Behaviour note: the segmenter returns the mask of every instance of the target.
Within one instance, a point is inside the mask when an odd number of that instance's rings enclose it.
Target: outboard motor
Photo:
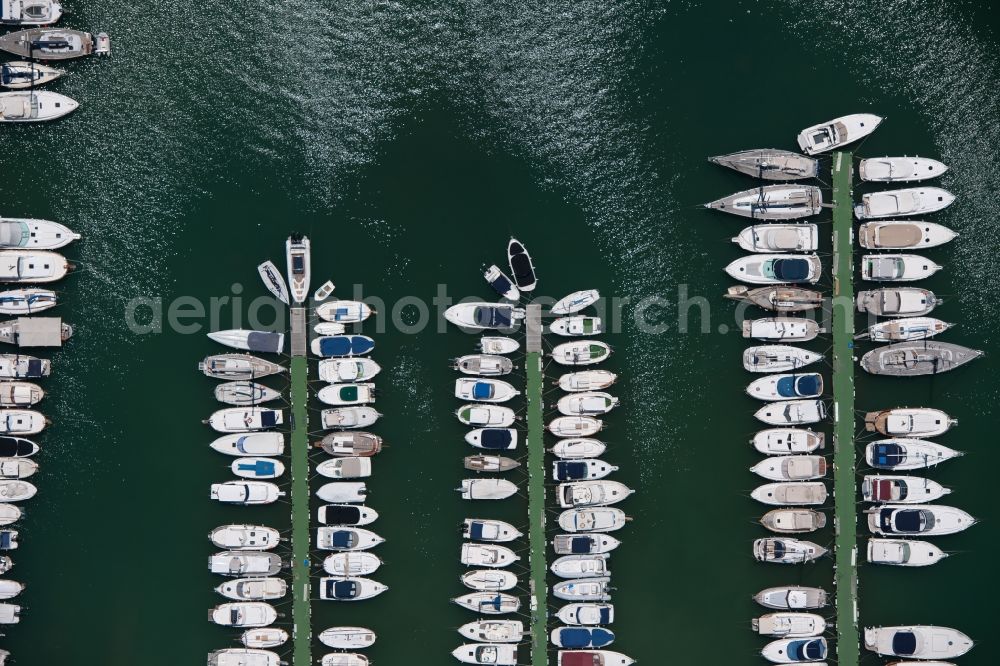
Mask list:
[[[111,43],[109,35],[105,31],[97,34],[95,46],[93,53],[96,55],[103,56],[111,55]]]

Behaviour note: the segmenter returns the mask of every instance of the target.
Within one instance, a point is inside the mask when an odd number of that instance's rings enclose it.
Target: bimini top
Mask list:
[[[365,336],[332,336],[319,338],[319,351],[321,355],[331,357],[338,357],[363,354],[371,351],[374,347],[374,341]]]
[[[801,640],[791,641],[787,647],[787,656],[793,661],[813,661],[823,659],[826,654],[826,648],[823,641],[816,639]]]
[[[894,532],[899,533],[918,534],[933,528],[936,522],[933,512],[919,509],[900,509],[886,508],[879,511],[879,520],[881,529],[885,532],[890,533]]]
[[[613,640],[614,634],[608,630],[598,627],[594,628],[576,627],[563,627],[558,630],[561,646],[565,648],[571,648],[600,647],[608,644]]]
[[[795,376],[786,376],[778,379],[776,386],[777,393],[782,397],[814,396],[819,395],[822,391],[822,377],[817,373]]]
[[[504,450],[509,448],[513,437],[511,431],[505,428],[489,428],[481,430],[480,441],[481,448],[486,449]]]
[[[356,506],[342,505],[327,505],[325,508],[325,519],[327,523],[336,524],[354,524],[361,518],[362,514],[360,509]]]
[[[282,333],[261,331],[250,331],[247,337],[247,350],[258,352],[279,353],[282,351],[284,337]]]
[[[588,466],[586,462],[576,461],[560,461],[555,462],[556,480],[575,480],[588,478]]]
[[[496,307],[478,306],[474,312],[474,320],[477,325],[486,328],[511,328],[511,315],[512,309],[508,307]]]
[[[772,277],[784,282],[799,282],[807,280],[810,276],[810,263],[807,259],[793,258],[787,259],[777,259],[765,264],[764,268],[765,276],[769,273],[768,277]]]
[[[892,644],[893,653],[900,656],[907,656],[912,655],[916,652],[917,644],[917,638],[914,632],[902,632],[897,632],[893,635]]]
[[[326,587],[327,597],[334,599],[352,599],[359,595],[359,587],[355,581],[347,580],[338,581],[330,580],[326,580]]]

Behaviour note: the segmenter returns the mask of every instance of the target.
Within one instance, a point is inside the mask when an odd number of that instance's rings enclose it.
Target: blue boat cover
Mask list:
[[[482,522],[474,521],[470,525],[470,539],[481,540],[483,536],[483,530],[484,526]]]
[[[512,434],[509,429],[493,428],[485,429],[481,432],[480,441],[481,447],[485,449],[505,449],[509,448],[513,438]]]
[[[350,308],[344,307],[339,307],[334,309],[333,316],[335,322],[339,322],[343,320],[348,318],[351,312]]]
[[[772,269],[776,278],[785,282],[795,282],[802,281],[808,278],[809,270],[809,263],[806,259],[791,258],[787,259],[776,259],[772,261]]]
[[[589,537],[580,536],[582,537],[572,537],[570,544],[570,551],[574,554],[590,554],[593,543],[593,539]]]
[[[775,558],[779,559],[785,556],[785,547],[783,542],[775,540],[773,543],[773,551]]]
[[[591,628],[591,643],[593,647],[598,648],[608,645],[614,640],[614,633],[608,629],[600,628]]]
[[[354,533],[349,530],[336,530],[331,535],[331,543],[334,548],[351,548],[354,544]]]
[[[11,548],[12,539],[11,538],[11,532],[7,531],[2,531],[4,532],[0,532],[0,549],[6,550]]]
[[[274,427],[277,423],[277,412],[274,410],[267,410],[261,412],[261,417],[262,427]]]
[[[498,611],[502,610],[502,598],[499,594],[497,596],[489,600],[482,603],[481,607],[492,608]]]
[[[258,460],[251,464],[245,463],[240,463],[237,468],[242,471],[252,471],[257,476],[265,476],[269,477],[274,475],[275,465],[272,461],[264,460]]]
[[[818,394],[821,388],[821,376],[815,372],[807,375],[798,376],[796,386],[798,395],[805,396],[814,396]]]
[[[910,533],[917,533],[921,532],[921,520],[923,512],[917,509],[908,509],[895,511],[894,520],[896,531]],[[889,510],[883,509],[882,513],[887,522],[891,515],[892,517],[893,510]]]
[[[610,623],[611,619],[611,608],[605,606],[600,608],[600,624],[606,624]]]
[[[474,314],[474,320],[476,325],[485,328],[510,328],[511,320],[511,308],[507,307],[488,307],[480,306],[475,309]]]
[[[501,273],[496,279],[492,280],[489,284],[493,287],[496,292],[502,296],[508,292],[513,285],[509,279]]]
[[[915,652],[917,643],[916,636],[913,632],[896,632],[893,637],[892,645],[893,653],[899,656],[907,656],[911,655]]]
[[[513,242],[509,244],[508,252],[509,262],[513,275],[513,277],[519,287],[532,285],[536,280],[533,266],[531,260],[524,247],[518,242]]]
[[[43,377],[43,372],[42,363],[40,359],[33,359],[28,361],[28,367],[24,377],[30,378]]]
[[[559,630],[559,641],[564,648],[583,648],[591,646],[591,630],[587,628],[580,628],[564,627]]]
[[[327,585],[328,595],[336,599],[353,599],[358,593],[357,584],[353,581],[329,581]]]
[[[874,445],[873,456],[873,466],[891,469],[905,460],[906,456],[905,449],[900,445],[893,443],[880,443]]]
[[[587,463],[578,461],[555,461],[556,481],[576,480],[585,478],[587,474]]]
[[[283,349],[283,334],[275,332],[251,331],[248,335],[247,342],[248,350],[256,352],[280,353]]]
[[[374,343],[371,339],[364,336],[330,336],[320,338],[319,349],[321,356],[327,357],[350,356],[362,354],[366,353],[374,347]]]
[[[473,389],[473,398],[477,400],[483,400],[490,399],[493,395],[493,388],[491,384],[486,382],[475,382]]]

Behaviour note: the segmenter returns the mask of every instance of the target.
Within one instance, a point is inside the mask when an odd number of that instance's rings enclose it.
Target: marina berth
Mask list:
[[[512,525],[503,521],[490,519],[466,518],[463,522],[462,534],[463,538],[486,542],[500,543],[513,541],[524,535]]]
[[[518,612],[521,602],[516,596],[499,592],[472,592],[452,599],[452,602],[464,608],[480,614],[491,615],[498,615]]]
[[[596,626],[612,624],[614,620],[614,606],[610,604],[590,603],[571,603],[563,606],[557,611],[556,616],[560,621],[567,625],[580,626]]]
[[[470,640],[494,643],[517,643],[521,641],[525,633],[524,623],[518,620],[479,620],[462,625],[458,630],[459,634]]]
[[[787,372],[797,370],[823,359],[823,355],[790,345],[761,345],[747,348],[743,354],[743,366],[747,371],[756,373]]]
[[[808,610],[821,608],[827,605],[828,599],[827,593],[821,588],[797,586],[788,586],[784,587],[774,587],[765,589],[754,595],[753,599],[763,607],[780,610]]]
[[[611,355],[611,347],[603,342],[595,340],[578,341],[562,343],[552,349],[551,356],[554,361],[561,365],[572,365],[576,366],[596,364],[605,360]]]
[[[549,329],[551,333],[566,337],[578,337],[596,335],[604,332],[602,326],[602,322],[600,317],[578,315],[574,316],[562,317],[553,321],[550,325]]]
[[[286,267],[289,290],[293,303],[299,305],[305,302],[308,297],[309,288],[311,279],[311,244],[308,238],[295,232],[286,241]]]
[[[496,379],[490,379],[456,378],[454,388],[455,397],[465,401],[471,401],[495,403],[505,402],[521,394],[510,383]]]
[[[72,267],[63,256],[55,252],[44,250],[0,250],[0,283],[45,283],[57,281],[66,276]],[[8,96],[16,93],[0,93],[0,120],[7,120]],[[53,93],[31,93],[35,95],[48,95]]]
[[[344,358],[364,355],[370,353],[375,347],[374,340],[368,336],[360,335],[338,335],[334,336],[325,336],[314,338],[310,344],[310,351],[316,356],[322,358]]]
[[[26,91],[0,92],[0,123],[17,123],[50,121],[63,117],[76,110],[79,105],[75,100],[57,93],[42,91],[29,90]],[[47,282],[60,278],[38,279],[32,279],[30,274],[15,276],[21,279],[13,280],[9,277],[5,278],[10,281],[33,282]]]
[[[237,627],[263,627],[271,624],[277,620],[277,612],[271,605],[265,602],[230,602],[216,606],[209,614],[211,621],[218,625]]]
[[[954,231],[939,224],[923,221],[893,220],[895,221],[869,222],[861,225],[858,232],[859,243],[863,248],[870,249],[903,250],[936,247],[952,241],[957,235]]]
[[[318,507],[317,512],[317,519],[319,523],[326,525],[359,526],[367,525],[376,521],[379,515],[374,509],[363,505],[349,504],[329,504]]]
[[[60,28],[33,28],[0,36],[0,50],[24,57],[39,60],[66,60],[91,55],[106,55],[110,53],[110,40],[106,33],[99,33],[96,38],[90,32]]]
[[[825,404],[820,400],[788,400],[769,403],[757,410],[755,417],[768,425],[781,426],[806,425],[819,422],[826,418],[827,414]]]
[[[761,652],[762,656],[770,662],[779,664],[816,662],[826,658],[828,653],[828,646],[825,638],[820,637],[816,638],[804,638],[782,639],[774,641],[766,645]]]
[[[465,436],[465,441],[472,446],[487,450],[512,450],[516,449],[518,442],[518,430],[511,428],[479,428],[469,431]]]
[[[600,533],[614,531],[623,527],[629,520],[622,510],[611,507],[595,507],[583,509],[572,509],[564,511],[559,515],[558,524],[562,530],[572,533]]]
[[[498,500],[505,499],[517,493],[518,489],[514,483],[503,479],[495,478],[476,478],[472,479],[463,479],[459,490],[463,499],[476,500]]]
[[[326,573],[332,576],[354,577],[371,575],[381,567],[382,562],[379,557],[366,551],[349,551],[347,552],[336,552],[326,557],[323,562],[323,568]]]
[[[616,481],[602,480],[598,481],[585,481],[573,483],[561,483],[557,488],[557,497],[559,505],[562,509],[601,506],[605,506],[617,503],[625,499],[635,491]]]
[[[521,559],[511,549],[505,546],[466,542],[462,544],[459,561],[465,566],[482,567],[506,567]]]
[[[957,630],[945,627],[917,625],[909,626],[869,627],[864,628],[864,644],[867,649],[881,656],[895,656],[916,659],[948,659],[962,656],[973,648],[973,641],[965,634]]]
[[[279,599],[285,596],[287,589],[287,584],[283,579],[263,577],[247,577],[225,582],[216,587],[215,591],[226,598],[237,600],[272,600]]]
[[[863,181],[888,183],[921,181],[939,177],[947,171],[948,167],[939,161],[928,158],[914,157],[888,157],[870,158],[861,160],[858,166],[858,174]]]
[[[508,304],[484,302],[471,302],[451,306],[445,311],[445,319],[456,326],[476,330],[512,330],[518,321],[524,318],[525,310]],[[484,353],[510,353],[488,350],[483,348]]]
[[[555,583],[552,587],[552,593],[556,598],[569,601],[609,601],[611,597],[610,577],[598,577],[592,578],[565,580]]]
[[[372,463],[370,457],[339,457],[323,461],[315,467],[316,473],[326,478],[339,479],[366,478],[372,474]]]
[[[357,429],[372,426],[382,415],[373,408],[366,406],[352,406],[321,410],[321,427],[326,430],[347,429]]]
[[[214,390],[214,396],[216,400],[225,404],[240,406],[254,405],[272,401],[281,397],[280,392],[262,384],[250,381],[236,381],[218,384]]]
[[[279,656],[274,652],[260,649],[240,648],[229,648],[209,652],[207,666],[277,666],[281,663]]]
[[[220,354],[207,357],[198,365],[198,369],[207,376],[212,378],[237,381],[242,380],[253,380],[274,374],[285,372],[285,368],[275,363],[247,354]]]
[[[621,542],[617,539],[606,534],[586,534],[582,535],[570,534],[558,534],[552,540],[553,551],[558,555],[584,555],[610,552],[618,547]]]
[[[467,572],[460,577],[460,581],[465,587],[479,591],[503,591],[512,589],[518,585],[518,579],[516,575],[508,571],[500,569],[477,569]]]
[[[951,490],[932,480],[920,477],[905,475],[894,476],[890,475],[866,475],[863,479],[861,489],[862,499],[867,502],[888,503],[903,503],[916,504],[934,501],[950,493]]]
[[[803,374],[774,374],[759,378],[748,385],[745,391],[748,395],[759,400],[772,401],[781,401],[810,398],[819,398],[823,393],[824,384],[822,376],[818,373],[805,373]]]
[[[5,457],[28,457],[32,456],[40,450],[38,445],[30,440],[18,437],[10,436],[0,436],[0,456]]]
[[[815,320],[793,317],[772,317],[753,320],[743,320],[742,325],[742,331],[743,337],[769,341],[798,342],[805,342],[815,339],[823,330]]]
[[[937,536],[957,533],[969,528],[978,521],[966,512],[954,507],[928,504],[924,505],[909,504],[905,505],[887,505],[874,506],[866,511],[869,529],[873,534],[887,536]]]
[[[284,348],[284,334],[279,332],[259,331],[244,329],[232,329],[213,332],[207,334],[209,338],[218,343],[232,348],[262,353],[282,353]]]
[[[240,641],[245,647],[262,649],[278,647],[287,642],[289,638],[289,634],[285,630],[274,628],[259,628],[245,631],[241,637]]]
[[[756,560],[763,562],[786,564],[798,564],[812,561],[826,554],[826,549],[812,542],[790,538],[776,537],[769,537],[755,540],[753,546],[753,553]]]
[[[911,438],[880,440],[868,443],[865,450],[866,462],[873,468],[883,470],[910,470],[928,468],[965,454],[950,448],[927,440]]]
[[[520,462],[510,458],[502,456],[484,455],[466,456],[463,460],[464,468],[472,471],[485,472],[505,472],[520,466]]]
[[[779,181],[815,178],[819,173],[819,161],[794,152],[776,149],[753,149],[708,158],[709,162],[735,170],[746,175],[766,180],[775,180]]]
[[[808,155],[813,155],[830,151],[857,141],[871,134],[882,123],[883,118],[873,114],[862,113],[842,116],[829,121],[805,128],[799,134],[797,139],[800,149]]]
[[[452,651],[452,655],[461,663],[474,664],[488,664],[498,666],[517,666],[517,646],[508,644],[474,643],[460,646]]]
[[[929,277],[942,268],[940,266],[920,255],[910,254],[877,254],[875,255],[863,255],[861,262],[861,271],[862,279],[871,281],[902,282],[921,280]]]
[[[813,186],[780,184],[782,185],[768,185],[738,192],[705,204],[706,208],[718,210],[739,216],[762,220],[792,220],[818,214],[822,209],[822,193],[818,187]]]
[[[555,436],[560,437],[585,438],[595,434],[601,430],[604,424],[601,420],[588,416],[562,416],[554,419],[547,426],[548,430]]]
[[[284,451],[285,439],[283,433],[271,432],[259,432],[261,433],[237,434],[225,435],[214,440],[210,445],[213,450],[231,456],[273,456],[282,455]]]
[[[799,287],[784,285],[759,287],[751,289],[743,285],[737,285],[729,288],[724,296],[728,299],[751,303],[766,310],[777,312],[802,312],[812,310],[821,306],[823,302],[823,296],[820,292]]]
[[[44,415],[37,411],[24,409],[0,409],[0,434],[9,435],[32,435],[41,432],[50,422]]]
[[[776,509],[768,512],[760,519],[760,523],[767,529],[776,533],[785,534],[808,533],[826,526],[826,515],[811,509]]]
[[[579,312],[596,303],[600,298],[599,290],[593,289],[574,292],[564,297],[555,303],[550,309],[549,314],[563,316]]]
[[[33,498],[37,492],[37,488],[32,483],[19,480],[0,480],[0,502],[6,503],[23,501]]]
[[[761,453],[771,456],[810,453],[824,447],[825,437],[824,433],[818,433],[811,430],[794,428],[772,428],[757,432],[751,441],[755,449]]]
[[[812,613],[778,612],[764,615],[751,621],[752,630],[756,633],[763,636],[778,636],[788,638],[802,638],[822,635],[825,631],[827,624],[822,616]]]
[[[815,252],[818,248],[818,227],[814,224],[763,224],[744,228],[732,241],[748,252],[764,253]]]
[[[338,481],[325,484],[316,491],[316,496],[325,502],[336,504],[347,503],[345,504],[362,503],[365,501],[367,493],[366,483],[362,482],[358,482]]]
[[[609,645],[614,641],[615,635],[611,630],[598,627],[557,627],[550,632],[550,643],[555,646],[566,648],[599,648]]]
[[[239,550],[269,550],[278,546],[280,542],[280,533],[275,529],[265,526],[246,524],[230,524],[215,528],[209,535],[209,539],[217,548]]]
[[[607,650],[560,650],[557,654],[557,666],[630,666],[635,663],[633,659],[621,653]]]
[[[512,338],[495,336],[483,336],[477,344],[478,350],[485,354],[504,355],[516,352],[520,347],[520,343]]]
[[[272,261],[268,260],[258,265],[258,272],[265,287],[271,292],[273,296],[286,305],[290,304],[290,297],[286,283],[277,266]]]
[[[571,554],[557,558],[550,566],[551,573],[561,578],[584,578],[610,576],[609,555],[605,554]]]
[[[861,360],[861,367],[871,374],[898,376],[918,376],[938,373],[952,370],[981,356],[984,352],[949,343],[921,341],[922,342],[903,342],[876,349],[865,354]]]
[[[468,375],[485,376],[502,376],[510,373],[514,368],[512,360],[502,356],[486,354],[476,354],[459,357],[453,361],[452,368]]]
[[[21,249],[52,250],[61,248],[76,240],[80,239],[80,235],[61,224],[47,220],[24,218],[0,218],[0,248],[7,249]]]
[[[374,383],[350,383],[348,384],[331,384],[320,389],[317,393],[317,398],[325,404],[335,406],[369,404],[375,402],[376,396]]]
[[[210,498],[224,504],[253,505],[270,504],[276,501],[285,494],[278,486],[270,482],[256,481],[231,481],[211,485]]]
[[[318,550],[333,551],[361,551],[370,549],[384,542],[383,538],[371,531],[360,528],[330,527],[325,526],[316,528],[316,546]]]
[[[561,398],[557,403],[557,408],[560,413],[567,416],[593,416],[606,414],[619,405],[619,399],[605,392],[583,392],[579,393],[572,393]]]
[[[764,504],[775,506],[811,506],[822,505],[826,501],[828,494],[825,484],[821,482],[779,482],[761,485],[751,492],[752,498]]]
[[[940,188],[930,187],[913,188],[869,193],[862,196],[861,203],[855,206],[854,210],[855,216],[859,219],[873,219],[903,217],[939,211],[945,208],[955,201],[955,196],[949,192]]]
[[[321,577],[319,581],[320,599],[324,600],[353,602],[370,599],[386,591],[389,587],[371,579],[360,577],[349,578],[329,577]]]
[[[868,412],[865,416],[865,427],[868,432],[877,432],[888,437],[926,438],[943,434],[956,425],[957,421],[941,410],[929,408],[896,408],[873,412]]]
[[[859,312],[888,317],[905,317],[926,315],[943,302],[932,292],[925,289],[910,287],[899,287],[862,291],[858,292],[856,299],[856,306]]]
[[[233,550],[217,553],[209,557],[209,570],[213,573],[233,577],[252,577],[273,576],[281,570],[282,564],[281,558],[277,554],[264,552],[248,551],[237,551]]]
[[[57,305],[58,299],[57,294],[53,291],[40,288],[26,288],[0,291],[0,314],[15,315],[38,313],[49,309]]]
[[[376,642],[377,637],[374,631],[368,628],[348,626],[338,626],[325,629],[318,635],[319,641],[328,647],[336,649],[362,649],[370,647]]]
[[[369,666],[369,661],[367,657],[363,655],[355,653],[330,653],[323,656],[319,666]]]
[[[323,303],[315,308],[316,315],[325,321],[343,324],[356,324],[366,320],[375,312],[369,305],[361,301],[341,300],[335,300]]]
[[[507,250],[509,267],[516,286],[523,292],[529,292],[534,290],[537,284],[537,279],[533,262],[529,253],[521,242],[513,237],[509,240]]]
[[[284,418],[282,410],[259,407],[233,407],[216,411],[205,423],[218,432],[225,433],[239,433],[270,429],[284,424]]]
[[[942,550],[930,542],[910,539],[892,539],[870,538],[867,545],[867,559],[869,563],[895,566],[914,567],[929,566],[948,556]]]
[[[549,451],[559,458],[572,460],[590,458],[596,457],[604,453],[606,449],[606,445],[600,440],[585,438],[560,439]]]
[[[805,481],[823,478],[827,471],[827,462],[824,457],[813,455],[791,455],[789,456],[774,456],[766,458],[750,468],[750,471],[766,479],[776,481]]]
[[[616,374],[606,370],[587,370],[585,371],[567,373],[560,376],[556,383],[563,391],[572,392],[599,391],[608,388],[618,379]]]
[[[366,382],[372,379],[381,371],[381,367],[374,361],[369,358],[345,358],[341,359],[329,359],[321,360],[318,365],[318,376],[320,380],[330,383],[347,383]]]
[[[4,381],[0,380],[0,407],[29,407],[41,401],[44,396],[44,392],[42,388],[36,384],[30,382],[10,381]],[[0,455],[3,455],[2,450],[2,444],[0,444]]]
[[[888,342],[918,340],[927,339],[945,331],[954,325],[932,317],[911,317],[892,320],[872,325],[866,332],[854,337],[861,338],[866,336],[874,342]]]
[[[506,428],[514,424],[515,418],[514,412],[509,408],[497,405],[485,404],[465,404],[456,411],[456,415],[460,422],[468,426],[490,428]]]
[[[553,462],[552,477],[554,481],[601,480],[619,468],[597,459],[585,459],[583,460],[558,460]]]
[[[504,274],[497,265],[492,265],[484,271],[484,278],[489,285],[502,297],[508,300],[515,302],[519,300],[521,295],[519,290],[511,278]]]
[[[37,63],[26,61],[12,61],[0,64],[0,87],[11,89],[30,89],[50,83],[63,75],[66,71]]]

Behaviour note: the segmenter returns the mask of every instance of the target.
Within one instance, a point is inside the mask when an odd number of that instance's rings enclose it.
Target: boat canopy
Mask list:
[[[873,455],[873,462],[876,466],[883,467],[893,467],[905,461],[906,457],[906,451],[904,447],[898,444],[892,443],[879,443],[874,446]]]
[[[764,268],[765,275],[782,281],[791,282],[801,281],[807,279],[809,275],[810,263],[804,259],[794,258],[796,259],[775,259],[765,263]]]
[[[477,400],[487,400],[494,397],[493,385],[487,382],[475,382],[473,389],[473,398]]]
[[[908,656],[912,655],[916,652],[917,642],[916,634],[912,632],[905,632],[902,631],[894,633],[892,641],[892,649],[894,654],[900,656]]]
[[[906,499],[908,492],[906,483],[891,479],[879,479],[873,485],[873,491],[872,496],[874,500],[883,500],[902,501]]]
[[[339,397],[342,401],[349,402],[353,402],[358,400],[358,387],[354,385],[347,386],[340,388]]]
[[[344,356],[352,354],[360,354],[368,352],[374,345],[369,339],[363,336],[332,336],[320,338],[319,346],[320,354],[324,356]]]
[[[813,661],[824,658],[826,652],[822,641],[813,639],[814,640],[805,640],[793,641],[788,645],[787,654],[793,661]]]
[[[329,580],[326,583],[327,596],[334,599],[352,599],[358,595],[358,586],[356,582],[348,580],[340,581]]]
[[[247,347],[250,351],[274,353],[281,353],[283,345],[283,334],[278,332],[252,331],[248,333],[247,342]]]
[[[579,537],[573,537],[570,541],[570,552],[573,554],[590,554],[593,544],[593,539],[588,536],[581,536]]]
[[[277,425],[277,418],[278,412],[275,410],[263,410],[261,413],[261,421],[262,427],[268,428]]]
[[[778,379],[776,386],[777,392],[781,397],[814,396],[818,395],[822,390],[822,380],[820,374],[809,374],[798,376],[788,376]]]
[[[583,648],[591,646],[592,641],[591,630],[586,628],[567,627],[560,629],[559,638],[561,645],[566,648]]]
[[[511,308],[505,308],[480,306],[475,308],[474,315],[474,322],[479,326],[489,328],[509,328],[511,323]]]
[[[340,524],[346,524],[355,523],[360,519],[361,515],[360,509],[354,506],[332,505],[327,505],[325,509],[325,518],[327,523]]]
[[[508,449],[513,438],[512,434],[509,429],[492,428],[482,430],[480,437],[480,443],[483,449]]]
[[[588,474],[586,462],[578,461],[556,461],[555,465],[556,475],[556,480],[574,480],[586,478]]]
[[[333,547],[338,548],[351,548],[355,546],[357,542],[354,531],[348,530],[336,530],[330,536],[330,542]]]

